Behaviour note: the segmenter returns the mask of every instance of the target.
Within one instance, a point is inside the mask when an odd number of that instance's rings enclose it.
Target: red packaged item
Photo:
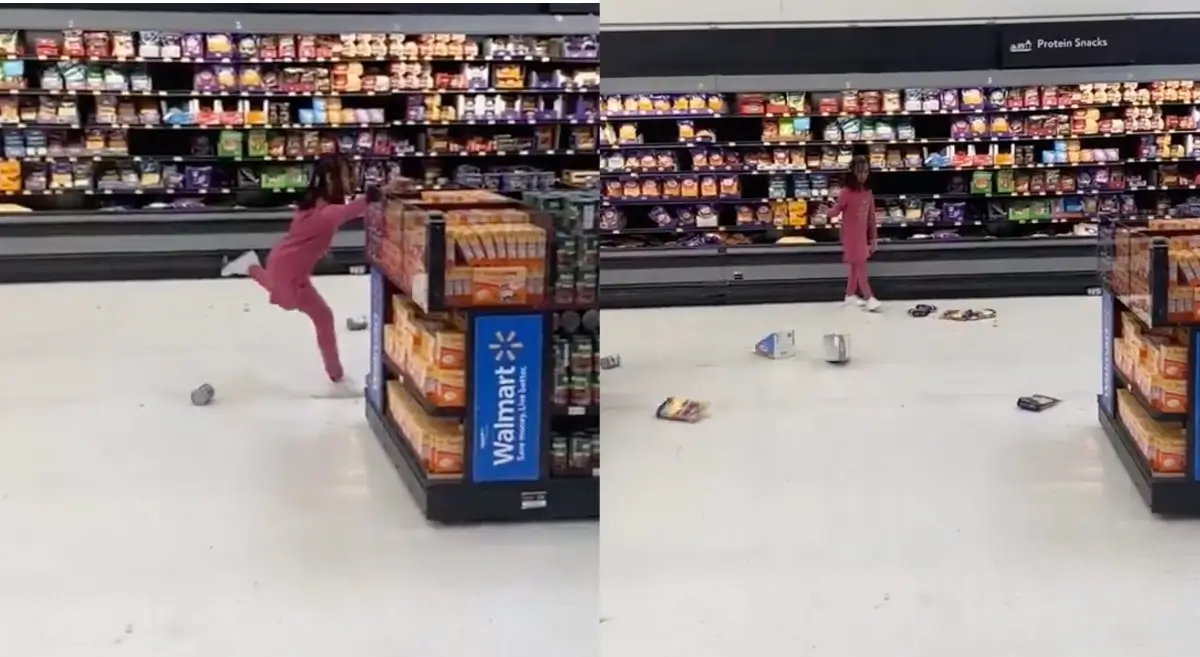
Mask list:
[[[72,58],[82,58],[86,56],[86,50],[84,44],[84,36],[82,31],[74,30],[65,30],[63,33],[63,40],[62,55]]]
[[[265,60],[274,60],[279,57],[278,50],[278,39],[273,36],[267,35],[259,38],[258,43],[258,58]]]
[[[299,37],[297,47],[297,57],[301,59],[315,59],[317,55],[316,40],[315,36],[309,35],[304,35]]]
[[[878,91],[867,91],[860,94],[861,106],[860,108],[863,114],[876,114],[882,112],[882,94]]]
[[[755,93],[743,93],[736,96],[737,112],[740,115],[749,115],[754,116],[766,114],[766,104],[764,95]]]
[[[40,38],[35,40],[35,55],[40,58],[56,58],[60,56],[58,43],[53,38]]]
[[[842,112],[848,114],[859,114],[862,110],[862,105],[860,101],[860,95],[857,91],[847,90],[842,93]]]
[[[292,59],[296,58],[296,41],[294,36],[280,36],[278,40],[278,57],[281,59]]]
[[[109,33],[105,32],[87,32],[83,35],[85,55],[89,58],[107,58],[111,56],[111,39]]]

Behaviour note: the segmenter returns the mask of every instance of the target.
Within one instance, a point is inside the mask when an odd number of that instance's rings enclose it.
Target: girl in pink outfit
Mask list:
[[[873,194],[868,184],[869,166],[864,156],[856,156],[839,197],[829,213],[830,219],[841,214],[840,229],[840,240],[843,252],[843,261],[847,267],[846,303],[857,305],[873,312],[879,310],[883,304],[872,293],[867,272],[867,260],[876,252],[878,235]]]
[[[354,188],[351,165],[342,156],[324,156],[316,163],[304,197],[298,205],[287,233],[269,252],[266,268],[262,266],[256,253],[248,251],[226,265],[221,276],[249,276],[268,292],[271,303],[285,310],[298,310],[311,320],[326,373],[333,383],[343,384],[345,376],[339,355],[333,314],[329,306],[313,285],[311,277],[316,265],[330,249],[335,235],[340,227],[365,213],[368,203],[381,201],[383,194],[378,188],[368,188],[367,193],[352,200],[348,200],[348,192]]]

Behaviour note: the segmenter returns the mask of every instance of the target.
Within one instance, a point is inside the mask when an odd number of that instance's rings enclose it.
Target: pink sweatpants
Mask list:
[[[298,310],[309,318],[315,330],[317,343],[327,375],[334,382],[341,381],[344,376],[344,371],[340,360],[333,315],[327,303],[311,283],[305,283],[288,290],[276,289],[267,270],[260,266],[252,266],[247,274],[269,293],[272,303],[286,310]]]
[[[867,270],[867,263],[864,261],[860,262],[847,262],[847,279],[846,296],[853,296],[858,295],[864,298],[869,299],[874,296],[870,286]]]

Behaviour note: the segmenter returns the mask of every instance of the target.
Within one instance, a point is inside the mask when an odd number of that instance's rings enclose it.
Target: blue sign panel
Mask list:
[[[1101,339],[1102,377],[1100,400],[1103,410],[1111,417],[1115,417],[1115,382],[1113,342],[1116,319],[1115,301],[1111,292],[1105,290],[1102,295],[1102,335]]]
[[[539,314],[521,315],[476,315],[472,328],[473,361],[470,365],[470,386],[473,433],[469,438],[471,442],[472,477],[475,482],[534,481],[541,479],[540,449],[543,385],[542,379],[544,318]]]
[[[386,288],[382,274],[376,269],[372,267],[370,275],[370,337],[369,374],[367,382],[367,397],[377,410],[383,412],[383,404],[384,376],[382,359],[384,319],[384,307],[386,296]]]
[[[1200,427],[1197,423],[1200,418],[1200,404],[1193,402],[1188,410],[1187,435],[1187,448],[1193,457],[1193,468],[1192,475],[1194,480],[1200,480],[1200,443],[1196,442],[1200,434]],[[1200,330],[1192,329],[1189,334],[1189,351],[1188,355],[1189,383],[1193,391],[1200,390],[1195,386],[1200,385],[1200,364],[1195,362],[1200,356]],[[1195,393],[1190,393],[1191,398],[1195,398]]]

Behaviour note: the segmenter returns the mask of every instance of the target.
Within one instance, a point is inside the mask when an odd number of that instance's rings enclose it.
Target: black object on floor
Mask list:
[[[1039,394],[1029,396],[1021,397],[1017,400],[1017,405],[1020,409],[1033,412],[1040,412],[1050,408],[1058,404],[1062,400]]]
[[[937,311],[937,307],[927,304],[918,304],[910,309],[909,308],[908,313],[911,317],[918,318],[923,318],[928,316]]]

